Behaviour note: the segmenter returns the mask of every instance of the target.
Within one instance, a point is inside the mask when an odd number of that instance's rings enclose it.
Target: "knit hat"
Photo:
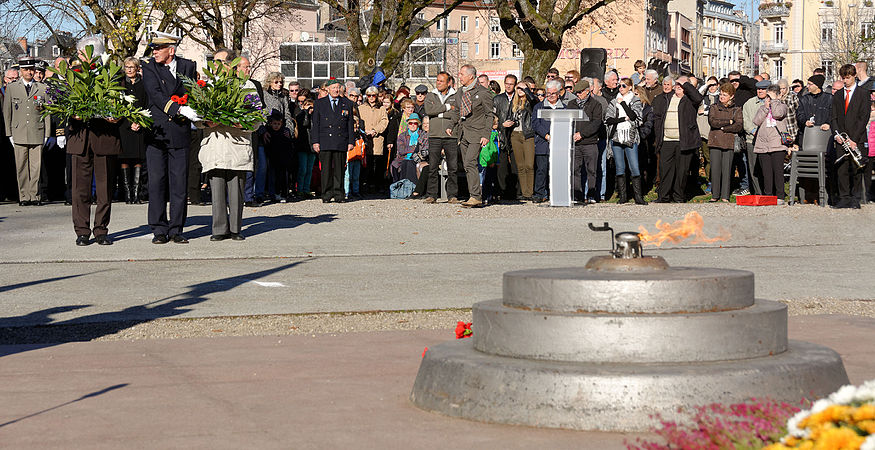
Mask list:
[[[825,75],[821,75],[817,74],[819,75],[814,75],[808,78],[808,81],[819,87],[823,86],[823,85],[825,81]]]

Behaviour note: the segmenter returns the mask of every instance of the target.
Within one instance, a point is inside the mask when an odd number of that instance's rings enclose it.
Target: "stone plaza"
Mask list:
[[[142,205],[114,204],[110,233],[116,245],[75,247],[69,208],[58,203],[34,209],[0,204],[2,267],[0,278],[0,442],[11,448],[83,447],[298,448],[441,448],[460,445],[484,448],[622,448],[624,440],[642,435],[548,429],[466,421],[420,410],[408,400],[425,349],[453,339],[454,317],[469,318],[473,303],[501,298],[503,273],[515,270],[581,266],[610,247],[606,235],[588,230],[587,223],[608,221],[618,231],[652,230],[656,220],[674,222],[695,209],[705,220],[705,234],[731,233],[727,241],[708,244],[683,243],[644,250],[677,266],[749,270],[755,274],[755,297],[786,303],[790,311],[789,337],[831,347],[840,354],[852,384],[875,378],[872,339],[875,334],[875,284],[867,269],[875,257],[875,240],[866,232],[875,220],[875,207],[840,211],[811,206],[749,207],[705,204],[627,205],[600,204],[586,207],[554,208],[523,204],[498,205],[478,210],[400,200],[365,200],[336,206],[311,201],[244,210],[244,242],[210,242],[210,207],[190,207],[186,234],[191,244],[152,245]],[[369,325],[379,314],[397,314],[398,327]],[[348,325],[306,329],[303,322],[348,320]],[[446,323],[414,319],[446,312]],[[256,324],[245,329],[235,328],[237,322]],[[277,326],[259,328],[268,321]]]

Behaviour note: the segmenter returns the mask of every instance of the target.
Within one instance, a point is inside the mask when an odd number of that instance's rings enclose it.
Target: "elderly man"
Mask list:
[[[596,186],[599,151],[598,147],[599,131],[603,126],[604,110],[601,104],[591,93],[590,83],[586,78],[577,82],[574,87],[575,100],[566,104],[568,109],[582,109],[584,113],[583,119],[575,122],[575,132],[573,136],[574,147],[573,170],[573,177],[572,181],[574,196],[577,201],[588,203],[594,203],[597,195]],[[586,190],[583,189],[583,170],[584,166],[586,171]]]
[[[197,71],[195,62],[176,56],[176,47],[181,38],[169,34],[155,32],[151,38],[152,58],[142,65],[143,81],[153,122],[150,135],[147,139],[146,158],[148,170],[148,191],[149,195],[148,222],[154,236],[152,240],[153,244],[165,244],[171,241],[180,244],[189,243],[182,233],[187,216],[186,194],[188,165],[188,154],[191,138],[191,120],[198,118],[191,107],[174,102],[171,97],[184,96],[187,92],[183,82],[183,76],[194,80]],[[170,205],[168,219],[167,208],[168,199]]]
[[[646,101],[647,104],[652,104],[655,97],[663,92],[660,85],[658,77],[658,72],[652,69],[649,69],[644,72],[643,81],[644,94],[642,101]]]
[[[478,165],[480,150],[488,143],[492,128],[493,120],[493,92],[477,82],[477,75],[476,68],[471,65],[463,65],[458,72],[460,87],[456,93],[456,103],[459,107],[460,127],[460,149],[468,183],[469,199],[461,204],[465,207],[479,207],[483,206]]]
[[[514,74],[509,74],[504,77],[503,85],[504,91],[493,98],[494,112],[499,121],[499,129],[503,134],[506,143],[511,143],[511,136],[515,123],[513,119],[512,106],[516,94],[517,78]],[[518,173],[510,145],[506,145],[506,151],[501,152],[500,164],[498,166],[498,183],[501,191],[500,196],[505,199],[516,200]]]
[[[20,206],[41,205],[39,189],[42,149],[50,136],[51,125],[49,116],[40,118],[42,107],[37,98],[45,98],[46,92],[45,85],[34,80],[35,66],[36,61],[26,56],[19,57],[20,79],[7,85],[2,106],[5,123],[5,133],[14,149]]]
[[[685,75],[676,80],[673,94],[666,93],[656,99],[653,106],[654,114],[655,144],[659,152],[660,183],[658,187],[658,203],[676,202],[681,203],[686,202],[685,193],[688,169],[695,153],[701,146],[701,138],[696,121],[697,110],[703,100],[702,96]]]
[[[597,200],[604,201],[605,199],[607,183],[607,156],[606,149],[608,145],[607,133],[607,129],[604,123],[604,117],[602,117],[602,124],[599,129],[598,138],[599,164],[598,162],[596,185],[599,195]],[[590,83],[590,87],[592,99],[601,105],[603,113],[606,112],[609,102],[602,94],[603,85],[598,78],[586,78]]]
[[[114,173],[121,147],[118,118],[95,118],[86,122],[71,118],[68,124],[66,149],[72,160],[72,189],[71,193],[73,229],[77,237],[76,246],[85,246],[90,244],[90,237],[92,232],[98,245],[111,245],[112,242],[108,236],[108,227],[110,220]],[[92,36],[81,39],[77,44],[77,50],[84,65],[88,63],[86,48],[90,48],[93,60],[97,60],[105,51],[102,39]],[[92,229],[90,223],[90,212],[92,193],[92,178],[94,182],[97,201]],[[131,124],[131,130],[139,130],[138,124]]]
[[[353,149],[355,140],[354,127],[354,104],[348,99],[341,96],[341,83],[337,80],[330,80],[328,87],[328,95],[316,100],[312,116],[311,141],[314,150],[317,154],[322,168],[321,176],[322,198],[323,203],[335,202],[340,203],[345,202],[344,177],[346,166],[347,152]]]
[[[558,80],[551,80],[546,83],[545,90],[545,99],[534,107],[532,114],[532,127],[535,133],[535,174],[533,196],[533,202],[542,203],[548,200],[549,153],[550,155],[549,143],[551,139],[550,132],[550,120],[540,118],[538,112],[543,109],[565,109],[565,105],[561,100],[561,92],[563,88],[563,82]]]
[[[459,108],[456,102],[455,90],[450,85],[451,76],[445,72],[440,72],[436,79],[436,88],[427,95],[424,108],[430,122],[429,149],[429,166],[433,168],[429,173],[426,203],[435,203],[439,195],[440,183],[440,171],[435,168],[440,167],[441,160],[445,158],[448,176],[446,183],[446,195],[449,203],[453,204],[458,203],[458,165],[459,153],[458,136]]]
[[[614,70],[610,70],[605,74],[604,81],[603,95],[609,102],[614,99],[615,99],[619,91],[619,85],[618,87],[619,79],[618,74]]]
[[[484,74],[480,74],[477,78],[478,83],[483,87],[488,90],[490,89],[490,80],[488,76]]]

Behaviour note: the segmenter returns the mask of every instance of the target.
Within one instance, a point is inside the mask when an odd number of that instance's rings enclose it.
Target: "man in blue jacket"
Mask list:
[[[532,127],[535,133],[535,173],[533,195],[533,202],[542,203],[548,201],[548,191],[550,124],[550,120],[538,118],[538,112],[542,109],[566,109],[560,98],[560,93],[564,88],[563,83],[552,78],[546,84],[544,100],[535,105],[532,114]]]
[[[341,85],[338,80],[334,79],[329,82],[328,91],[329,95],[316,100],[312,116],[311,142],[314,150],[318,155],[322,169],[321,176],[322,198],[324,204],[333,201],[340,203],[345,202],[344,177],[346,166],[347,152],[353,149],[355,140],[354,127],[354,104],[346,98],[341,96]]]

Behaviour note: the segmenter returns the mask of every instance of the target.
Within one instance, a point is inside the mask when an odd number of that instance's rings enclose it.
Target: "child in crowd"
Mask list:
[[[348,158],[344,181],[347,199],[360,199],[360,178],[361,170],[365,163],[364,157],[365,153],[364,149],[365,143],[364,138],[366,133],[362,128],[362,122],[358,116],[354,116],[355,126],[355,145],[353,150],[348,153]]]
[[[504,134],[499,129],[498,117],[494,117],[492,131],[490,136],[490,140],[481,152],[478,164],[478,169],[480,173],[480,180],[482,188],[483,201],[488,204],[496,203],[498,199],[498,195],[501,191],[499,186],[497,173],[500,160],[506,145]]]
[[[288,128],[284,126],[284,116],[275,110],[270,116],[268,120],[268,127],[265,133],[270,136],[265,141],[265,150],[269,166],[272,170],[272,178],[275,184],[275,200],[285,204],[289,193],[288,181],[289,177],[288,171],[292,164],[293,143],[291,134]]]

